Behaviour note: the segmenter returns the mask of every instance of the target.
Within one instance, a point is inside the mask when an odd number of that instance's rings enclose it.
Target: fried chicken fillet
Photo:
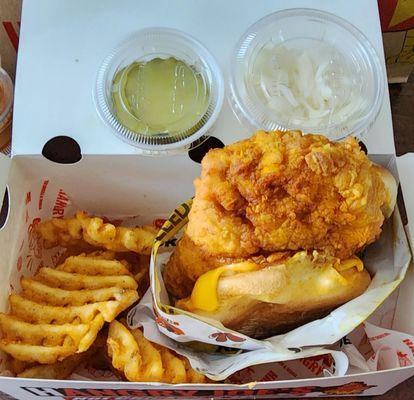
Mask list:
[[[196,280],[203,274],[220,266],[263,255],[265,257],[280,252],[315,251],[343,260],[357,253],[379,236],[384,219],[390,215],[394,207],[396,194],[396,183],[391,174],[383,168],[372,163],[361,150],[356,140],[350,137],[343,141],[335,143],[320,135],[305,135],[298,131],[280,132],[269,132],[259,131],[250,138],[219,149],[210,150],[203,159],[201,177],[195,180],[195,196],[185,233],[165,268],[164,277],[168,289],[177,299],[189,296]]]

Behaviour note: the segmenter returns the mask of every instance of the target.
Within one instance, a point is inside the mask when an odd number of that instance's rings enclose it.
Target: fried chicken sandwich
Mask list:
[[[203,159],[201,176],[195,180],[195,196],[183,238],[179,242],[164,270],[164,278],[168,291],[177,301],[176,306],[206,317],[218,320],[225,326],[252,337],[261,338],[288,331],[304,323],[324,316],[334,308],[362,294],[368,288],[371,278],[357,254],[379,237],[384,220],[390,216],[395,206],[397,188],[395,180],[388,170],[371,162],[360,148],[357,141],[352,137],[340,142],[332,142],[320,135],[305,135],[298,131],[280,132],[259,131],[250,138],[219,149],[210,150]]]

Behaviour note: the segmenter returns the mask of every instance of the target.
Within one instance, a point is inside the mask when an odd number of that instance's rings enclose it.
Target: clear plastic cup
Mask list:
[[[103,62],[98,71],[94,94],[95,102],[98,113],[104,122],[111,127],[115,134],[128,143],[153,154],[180,150],[200,141],[202,136],[206,134],[216,120],[222,107],[224,95],[224,86],[222,74],[218,65],[214,58],[202,44],[192,37],[178,30],[166,28],[150,28],[139,31],[108,55]],[[209,95],[205,112],[191,129],[186,129],[172,134],[168,132],[160,132],[149,134],[144,131],[139,132],[131,130],[121,122],[116,113],[111,95],[114,78],[119,71],[136,61],[145,63],[155,59],[168,59],[171,57],[184,62],[193,68],[197,74],[202,74],[204,82],[207,86]]]
[[[348,22],[332,14],[312,9],[290,9],[268,15],[251,26],[240,39],[232,56],[230,86],[232,108],[239,120],[255,129],[274,130],[301,130],[305,132],[321,133],[333,140],[338,140],[349,135],[362,136],[370,127],[378,115],[383,100],[385,76],[381,62],[375,50],[368,40],[358,29]],[[329,100],[322,100],[319,115],[312,108],[302,109],[302,99],[306,98],[306,93],[300,93],[299,97],[291,96],[299,93],[297,80],[292,80],[291,76],[300,76],[296,73],[292,74],[281,84],[282,63],[289,58],[282,55],[309,53],[313,51],[324,51],[329,62],[322,67],[329,74],[322,79],[329,79]],[[335,103],[335,99],[349,99],[349,107],[340,109]],[[305,64],[297,62],[298,57],[292,59],[296,68],[300,68]],[[263,82],[269,83],[270,89],[263,89]],[[274,82],[267,76],[275,76],[280,81]],[[268,69],[262,74],[263,69],[260,62]],[[278,54],[273,57],[272,51]],[[279,96],[287,96],[280,100]],[[340,85],[345,83],[346,87]]]
[[[7,73],[4,69],[0,68],[0,151],[9,155],[10,151],[11,129],[12,115],[13,93],[13,84],[11,79]]]

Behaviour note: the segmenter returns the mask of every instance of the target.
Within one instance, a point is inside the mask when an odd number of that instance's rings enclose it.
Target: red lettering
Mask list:
[[[186,397],[186,396],[191,397],[197,394],[199,392],[196,390],[175,390],[174,393],[174,395],[178,395],[177,394],[181,396]]]
[[[147,391],[143,390],[127,389],[118,389],[120,390],[116,390],[117,395],[122,396],[129,396],[144,397],[148,395]]]
[[[65,192],[61,189],[60,189],[53,208],[53,216],[58,217],[63,217],[64,213],[64,211],[69,201],[69,199]]]
[[[307,394],[313,392],[314,387],[297,387],[292,389],[292,393],[297,394]]]
[[[297,377],[297,374],[291,369],[283,362],[279,362],[279,365],[284,369],[290,374],[295,377]]]
[[[262,396],[272,394],[276,394],[281,391],[278,389],[269,390],[267,389],[258,389],[255,394],[258,396]]]
[[[58,215],[59,216],[63,216],[64,214],[64,209],[62,209],[54,208],[53,210],[53,214],[54,216]]]
[[[263,377],[261,380],[264,381],[272,381],[276,380],[278,376],[277,375],[274,371],[268,371]]]
[[[156,391],[158,390],[148,390],[148,395],[151,396],[157,397],[162,396],[162,397],[173,396],[173,391],[162,390]]]
[[[88,395],[95,396],[117,396],[117,394],[116,390],[110,389],[87,389],[86,391]]]
[[[403,342],[404,343],[407,345],[413,354],[414,356],[414,344],[411,340],[407,338],[408,339],[404,339]]]
[[[370,337],[369,336],[369,340],[372,341],[381,339],[390,335],[389,333],[383,333],[376,336]]]
[[[310,369],[312,372],[316,372],[319,368],[319,366],[317,362],[315,361],[313,362],[312,363]]]
[[[65,200],[57,199],[55,203],[55,208],[64,207],[62,208],[66,207],[67,203]]]
[[[26,205],[30,203],[31,201],[31,192],[27,192],[26,195],[25,203]]]
[[[226,396],[252,396],[255,394],[255,390],[230,390],[226,392]]]
[[[65,396],[71,397],[78,396],[83,396],[84,398],[85,392],[83,390],[79,390],[70,388],[64,388],[63,391]]]
[[[48,187],[49,180],[44,180],[42,186],[41,191],[39,196],[38,209],[41,210],[42,208],[43,203],[44,195],[46,191],[47,185]]]

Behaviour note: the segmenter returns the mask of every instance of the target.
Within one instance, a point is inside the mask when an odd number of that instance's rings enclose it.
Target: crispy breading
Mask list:
[[[360,251],[379,236],[384,218],[383,211],[388,203],[392,203],[378,169],[361,150],[356,140],[350,137],[340,142],[330,142],[326,137],[319,135],[303,135],[300,131],[280,132],[257,131],[251,138],[217,149],[210,150],[203,159],[201,175],[195,182],[195,195],[184,238],[179,244],[177,250],[180,254],[173,256],[166,269],[167,285],[176,295],[208,269],[216,268],[216,259],[222,258],[245,259],[258,254],[266,254],[282,251],[315,250],[345,259]],[[194,260],[185,256],[190,250],[198,256]],[[202,264],[199,259],[198,254],[202,254]]]
[[[371,162],[361,150],[356,140],[350,137],[341,142],[332,143],[322,135],[303,135],[299,132],[267,132],[259,131],[250,139],[233,144],[222,149],[213,149],[203,159],[201,177],[195,181],[196,194],[190,214],[187,235],[198,245],[211,254],[232,257],[246,257],[259,251],[299,250],[306,249],[328,251],[341,258],[347,258],[375,240],[380,233],[384,217],[381,210],[387,195],[382,181]]]

